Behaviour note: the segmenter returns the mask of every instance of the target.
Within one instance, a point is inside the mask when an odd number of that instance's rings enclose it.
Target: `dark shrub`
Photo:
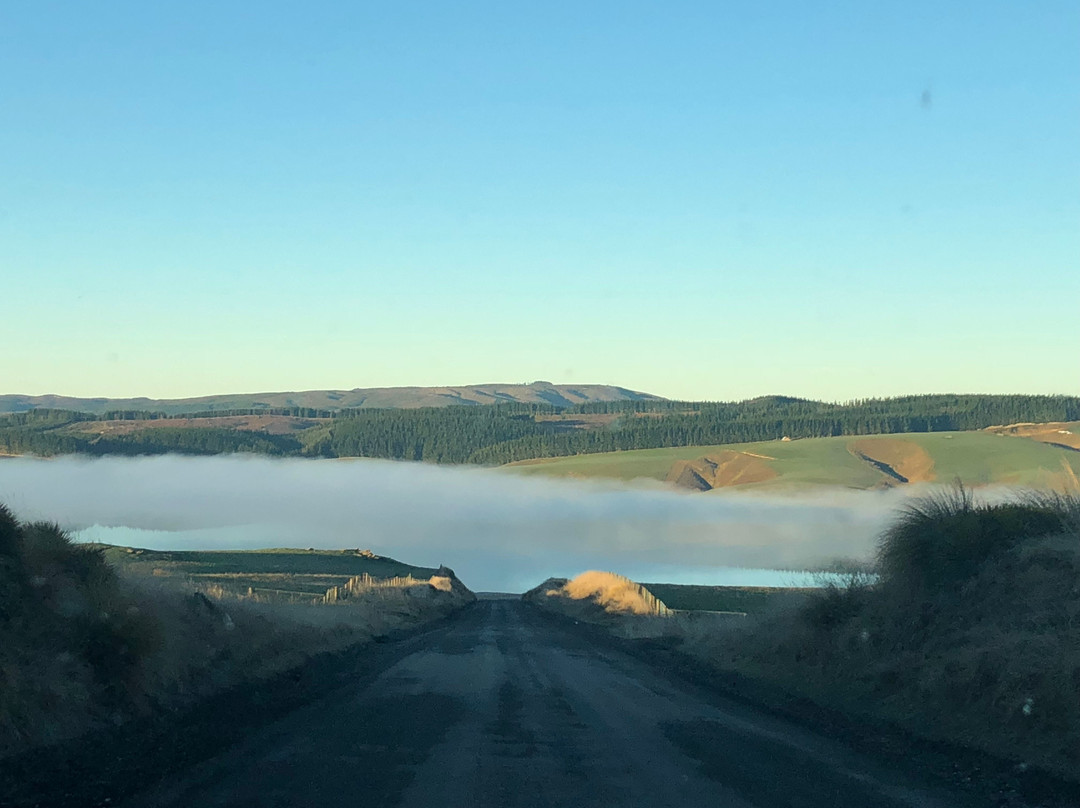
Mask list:
[[[840,586],[831,583],[808,600],[802,612],[803,619],[813,627],[830,630],[846,622],[859,613],[867,601],[867,591],[865,586],[854,584],[847,586]]]
[[[73,640],[81,655],[91,666],[98,681],[112,689],[115,695],[122,695],[134,684],[141,662],[158,647],[160,640],[159,630],[153,619],[127,605],[117,614],[105,612],[91,613],[76,621]]]
[[[927,496],[905,507],[894,524],[883,534],[878,551],[879,568],[884,584],[912,595],[927,595],[960,585],[974,575],[984,561],[1026,539],[1062,532],[1066,526],[1066,513],[1050,500],[985,504],[975,503],[970,492],[959,486],[952,491]]]
[[[0,504],[0,629],[5,628],[5,624],[21,611],[26,579],[21,560],[21,527],[7,506]]]
[[[20,533],[19,524],[9,509],[4,505],[0,503],[0,557],[14,557],[18,555],[20,544]]]
[[[74,543],[68,534],[55,523],[38,522],[23,526],[23,559],[29,574],[47,577],[62,576],[91,591],[112,588],[116,580],[114,568],[106,561],[102,550],[95,547]]]

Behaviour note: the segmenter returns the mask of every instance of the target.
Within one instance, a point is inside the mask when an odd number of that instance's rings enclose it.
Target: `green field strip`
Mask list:
[[[850,452],[853,441],[878,438],[911,443],[924,449],[934,461],[934,480],[946,483],[959,479],[969,485],[1005,484],[1021,487],[1060,488],[1072,474],[1080,477],[1080,452],[1025,438],[977,432],[919,433],[837,437],[751,443],[638,450],[549,459],[502,467],[515,474],[625,480],[644,479],[664,481],[676,461],[692,461],[727,450],[762,456],[778,476],[770,481],[742,486],[765,490],[792,487],[835,486],[859,489],[873,488],[887,481],[885,474]]]

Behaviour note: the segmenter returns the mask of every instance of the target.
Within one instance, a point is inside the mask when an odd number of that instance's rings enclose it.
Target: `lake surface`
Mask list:
[[[613,556],[599,561],[591,566],[615,570],[639,581],[725,586],[798,587],[815,587],[837,578],[817,572],[716,566],[689,567],[661,564],[640,564]],[[257,526],[243,526],[217,530],[163,531],[95,525],[73,533],[76,540],[159,550],[255,549],[265,547],[266,530]],[[567,554],[566,561],[577,566],[560,561],[546,567],[530,562],[522,563],[520,557],[512,554],[489,553],[485,556],[476,558],[474,563],[462,556],[465,566],[457,571],[466,583],[479,591],[524,591],[548,577],[568,577],[589,567],[583,560]],[[426,566],[425,559],[401,559]],[[473,571],[482,571],[478,578]]]

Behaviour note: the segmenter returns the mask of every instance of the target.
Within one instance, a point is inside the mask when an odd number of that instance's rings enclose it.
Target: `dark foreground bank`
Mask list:
[[[1023,805],[1016,795],[989,795],[980,783],[956,784],[924,770],[917,759],[905,761],[867,753],[694,683],[659,659],[646,660],[582,626],[551,618],[516,601],[482,601],[437,626],[350,653],[324,657],[292,679],[285,677],[261,690],[235,693],[157,734],[126,738],[128,751],[114,762],[107,748],[76,763],[59,757],[24,762],[23,771],[5,770],[0,802],[15,805],[334,805],[344,797],[366,805],[565,805],[886,806]]]

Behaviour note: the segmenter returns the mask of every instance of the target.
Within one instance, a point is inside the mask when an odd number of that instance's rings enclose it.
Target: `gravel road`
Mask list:
[[[514,600],[487,600],[467,610],[461,617],[417,638],[379,675],[293,712],[255,732],[219,756],[124,803],[128,806],[453,806],[733,806],[838,806],[946,806],[972,804],[960,796],[885,768],[838,743],[670,677],[645,661],[590,639],[589,633],[545,616]]]

